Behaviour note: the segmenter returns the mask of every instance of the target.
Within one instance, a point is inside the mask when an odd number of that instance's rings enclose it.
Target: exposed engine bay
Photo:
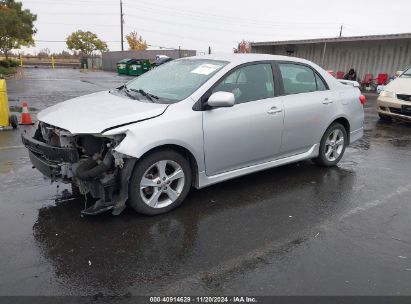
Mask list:
[[[115,147],[125,138],[124,134],[107,137],[87,134],[74,135],[67,131],[44,123],[40,121],[33,137],[22,134],[23,144],[29,149],[29,155],[34,167],[52,180],[72,184],[73,192],[78,192],[83,195],[90,195],[98,201],[93,206],[83,211],[84,214],[92,215],[113,209],[113,214],[119,214],[125,207],[125,203],[128,197],[128,182],[136,159],[116,152]]]

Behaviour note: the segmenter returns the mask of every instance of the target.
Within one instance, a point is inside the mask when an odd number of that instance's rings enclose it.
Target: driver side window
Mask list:
[[[273,74],[271,64],[258,64],[248,65],[237,69],[224,78],[220,82],[212,91],[212,93],[222,91],[234,93],[236,104],[242,103],[274,97],[274,87]]]

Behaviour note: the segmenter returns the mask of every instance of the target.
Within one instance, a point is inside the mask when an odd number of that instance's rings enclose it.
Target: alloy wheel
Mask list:
[[[183,169],[177,162],[170,160],[161,160],[150,166],[145,172],[140,182],[140,195],[145,204],[153,208],[163,208],[168,206],[177,200],[183,190],[185,182],[185,175]]]
[[[345,141],[343,132],[339,129],[336,129],[331,132],[326,141],[325,146],[325,156],[328,161],[332,162],[339,158],[344,148]]]

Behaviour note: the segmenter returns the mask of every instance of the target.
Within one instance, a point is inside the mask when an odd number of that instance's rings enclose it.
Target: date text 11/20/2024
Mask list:
[[[224,296],[218,297],[220,296],[200,296],[196,297],[183,296],[179,297],[150,297],[150,303],[256,303],[258,302],[255,297],[241,296],[234,296],[228,297]]]

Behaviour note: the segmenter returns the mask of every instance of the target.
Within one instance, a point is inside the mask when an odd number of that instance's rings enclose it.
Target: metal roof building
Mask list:
[[[251,51],[254,53],[259,53],[294,56],[307,59],[316,63],[327,70],[342,71],[347,72],[350,68],[354,68],[357,72],[358,77],[362,79],[366,73],[371,73],[375,77],[380,73],[386,73],[392,76],[396,71],[402,70],[411,65],[411,33],[405,33],[403,34],[380,35],[315,39],[263,42],[251,42]]]

